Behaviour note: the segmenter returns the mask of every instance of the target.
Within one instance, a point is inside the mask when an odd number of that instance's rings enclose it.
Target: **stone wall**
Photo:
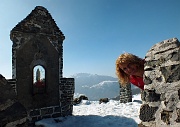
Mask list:
[[[60,84],[62,84],[58,87],[60,87],[59,90],[59,94],[60,98],[59,96],[60,101],[59,101],[60,103],[61,109],[62,107],[61,112],[61,116],[63,116],[72,115],[73,107],[73,98],[75,89],[74,82],[74,78],[61,78],[60,80]]]
[[[139,126],[140,127],[180,127],[180,43],[177,38],[173,38],[158,43],[153,46],[147,53],[145,59],[146,63],[145,64],[144,80],[145,84],[145,89],[142,95],[142,99],[143,103],[140,109],[140,118],[142,122]]]

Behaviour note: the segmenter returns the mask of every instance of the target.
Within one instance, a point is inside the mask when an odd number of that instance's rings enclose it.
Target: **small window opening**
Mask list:
[[[39,65],[38,65],[34,67],[33,70],[33,93],[36,94],[40,94],[45,93],[45,85],[46,87],[45,80],[45,70],[43,66]]]

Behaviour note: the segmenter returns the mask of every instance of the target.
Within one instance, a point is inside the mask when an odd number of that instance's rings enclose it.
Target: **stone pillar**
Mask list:
[[[140,127],[180,127],[180,44],[177,38],[171,38],[173,39],[166,40],[158,43],[153,46],[147,53],[145,59],[146,62],[145,65],[144,79],[145,85],[142,98],[143,103],[140,109],[140,118],[142,122],[139,126]]]
[[[60,81],[59,90],[59,94],[61,111],[61,116],[63,116],[72,115],[73,109],[73,99],[75,88],[74,78],[61,78]]]
[[[123,103],[132,102],[132,97],[131,84],[127,84],[126,87],[124,87],[120,85],[120,102]]]

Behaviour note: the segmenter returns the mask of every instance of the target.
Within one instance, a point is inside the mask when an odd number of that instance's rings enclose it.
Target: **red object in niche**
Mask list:
[[[43,81],[38,81],[33,84],[37,87],[44,87],[45,85]]]

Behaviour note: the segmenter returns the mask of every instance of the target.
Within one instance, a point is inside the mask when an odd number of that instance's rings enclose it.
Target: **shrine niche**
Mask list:
[[[54,20],[50,14],[47,9],[41,6],[37,6],[27,17],[20,22],[11,30],[10,37],[13,43],[12,48],[12,78],[15,82],[14,84],[18,102],[19,102],[24,106],[27,111],[28,120],[33,122],[45,118],[64,116],[70,115],[72,114],[73,106],[74,82],[74,78],[63,78],[63,42],[65,38],[64,34],[61,31],[56,24]]]
[[[42,94],[46,92],[46,83],[45,80],[46,82],[45,77],[45,70],[43,66],[39,65],[38,65],[34,67],[33,70],[33,94]]]

